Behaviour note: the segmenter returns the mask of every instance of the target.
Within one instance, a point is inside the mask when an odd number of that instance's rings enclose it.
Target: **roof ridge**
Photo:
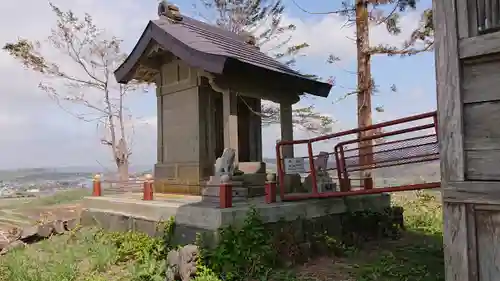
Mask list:
[[[206,27],[216,29],[222,33],[218,33],[226,37],[246,44],[245,41],[245,37],[237,33],[224,29],[220,27],[200,20],[187,16],[184,17],[188,19],[188,22],[184,21],[180,22],[186,25],[186,23],[192,26],[196,26],[191,23],[187,23],[190,21],[200,23],[206,26]],[[210,30],[204,29],[208,31]]]
[[[301,73],[278,60],[274,58],[263,52],[255,46],[249,44],[245,41],[245,37],[237,33],[224,29],[220,27],[188,16],[184,16],[183,20],[174,24],[178,24],[186,26],[194,30],[194,29],[203,31],[209,33],[214,36],[220,36],[232,41],[233,43],[237,43],[245,48],[250,51],[255,51],[268,58],[278,64],[283,68],[289,71],[295,72],[295,74],[302,75]],[[169,24],[173,24],[167,20],[161,20],[168,22]],[[202,24],[203,26],[197,25]]]
[[[226,39],[231,40],[233,43],[237,43],[247,49],[247,50],[259,53],[262,57],[266,57],[270,59],[285,69],[289,71],[295,72],[295,74],[302,75],[301,73],[276,59],[268,55],[252,45],[250,45],[242,40],[237,40],[230,36],[226,36],[223,34],[207,29],[201,27],[191,23],[181,23],[184,25],[194,30],[201,30],[211,34],[209,35],[220,36]],[[204,22],[192,19],[193,20],[202,23],[207,26],[211,28],[216,28],[227,33],[232,33],[236,35],[240,38],[243,38],[236,33],[228,31],[216,26],[214,26]]]

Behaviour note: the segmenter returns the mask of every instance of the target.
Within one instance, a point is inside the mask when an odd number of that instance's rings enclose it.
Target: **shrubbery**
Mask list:
[[[172,243],[175,226],[175,220],[171,219],[157,226],[164,236],[155,238],[139,232],[109,232],[86,229],[67,235],[55,236],[27,248],[13,251],[6,256],[0,258],[0,281],[65,281],[70,280],[93,281],[165,281],[167,265],[166,260],[168,252],[180,246]],[[342,233],[337,237],[333,237],[326,233],[317,233],[313,236],[305,235],[310,241],[299,241],[303,244],[312,244],[314,254],[325,254],[344,257],[360,267],[352,267],[349,274],[355,276],[357,280],[443,280],[443,261],[441,237],[442,218],[439,201],[431,195],[416,193],[415,199],[405,201],[405,221],[409,230],[405,235],[413,233],[415,238],[413,242],[398,241],[397,248],[392,249],[391,243],[384,244],[388,249],[377,249],[377,255],[368,261],[364,243],[374,238],[388,237],[399,238],[401,233],[397,223],[390,219],[390,215],[371,212],[358,212],[345,215],[342,221]],[[283,222],[283,229],[270,229],[263,221],[255,209],[251,209],[243,223],[237,227],[229,226],[219,230],[216,244],[211,247],[204,246],[209,237],[198,236],[197,244],[200,250],[195,281],[292,280],[296,277],[291,263],[284,263],[287,257],[294,258],[302,253],[301,245],[297,245],[293,223]],[[321,253],[314,247],[315,243],[324,250]]]

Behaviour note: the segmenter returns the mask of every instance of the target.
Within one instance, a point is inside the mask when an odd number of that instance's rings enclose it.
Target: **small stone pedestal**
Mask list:
[[[222,176],[211,176],[210,179],[202,189],[202,202],[220,203],[220,187],[223,181],[221,180]],[[226,183],[232,186],[232,190],[233,202],[238,202],[245,201],[247,197],[248,190],[243,185],[243,181],[238,181],[230,180]]]
[[[316,177],[317,187],[318,192],[328,192],[339,191],[337,190],[337,186],[336,184],[327,172],[321,171],[317,171]],[[309,174],[304,181],[304,186],[308,193],[312,191],[312,176],[313,175]]]

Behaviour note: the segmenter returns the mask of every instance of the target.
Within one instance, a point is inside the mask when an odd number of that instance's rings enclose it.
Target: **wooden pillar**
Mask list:
[[[255,161],[262,161],[262,117],[259,115],[254,115],[254,121],[252,124],[255,130],[255,132],[253,135],[255,147]],[[256,99],[255,102],[255,108],[254,108],[256,112],[261,113],[261,99]],[[273,145],[275,144],[271,144],[269,145]]]
[[[441,176],[441,183],[443,190],[443,212],[444,222],[443,235],[445,266],[445,279],[449,281],[456,280],[471,281],[468,256],[469,249],[467,244],[468,238],[466,205],[452,202],[446,199],[448,186],[453,182],[462,182],[464,178],[463,139],[460,88],[457,28],[456,0],[449,1],[434,1],[434,18],[436,30],[435,60],[437,87],[438,124]]]
[[[163,131],[163,97],[161,94],[161,75],[158,75],[157,79],[156,80],[156,85],[157,107],[157,163],[162,163],[164,158],[164,154]]]
[[[293,125],[292,104],[282,103],[280,105],[280,114],[281,136],[281,141],[288,141],[293,140]],[[283,158],[294,158],[294,148],[291,144],[290,146],[283,146]]]
[[[238,128],[237,105],[237,95],[228,91],[223,94],[223,105],[224,127],[224,148],[231,148],[235,149],[235,162],[238,163]]]
[[[257,98],[247,98],[247,102],[251,109],[249,119],[249,126],[248,131],[249,129],[250,161],[253,162],[258,162],[262,161],[262,131],[261,116],[259,115],[261,111],[261,100]]]

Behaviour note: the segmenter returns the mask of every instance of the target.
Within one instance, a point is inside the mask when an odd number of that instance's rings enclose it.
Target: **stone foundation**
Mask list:
[[[201,195],[201,189],[202,189],[200,184],[193,184],[182,183],[172,180],[155,180],[153,185],[154,193],[158,193],[167,194],[172,193],[172,194],[195,195]]]
[[[176,229],[174,241],[181,244],[192,243],[196,237],[196,233],[201,233],[215,238],[218,228],[230,225],[237,225],[242,223],[251,207],[253,205],[267,225],[277,231],[285,225],[291,228],[290,233],[292,233],[297,243],[306,243],[312,236],[326,232],[332,235],[340,234],[345,226],[342,222],[342,217],[349,213],[368,210],[376,212],[381,212],[390,206],[390,196],[386,194],[359,196],[347,198],[329,198],[318,200],[308,200],[297,202],[281,202],[270,204],[265,204],[260,201],[255,201],[251,204],[243,203],[235,204],[233,208],[219,209],[213,204],[201,202],[199,197],[194,197],[165,201],[145,201],[122,198],[90,197],[85,198],[83,205],[82,224],[87,225],[96,225],[112,231],[141,231],[153,236],[161,235],[161,231],[157,230],[158,223],[174,216],[176,223]]]

